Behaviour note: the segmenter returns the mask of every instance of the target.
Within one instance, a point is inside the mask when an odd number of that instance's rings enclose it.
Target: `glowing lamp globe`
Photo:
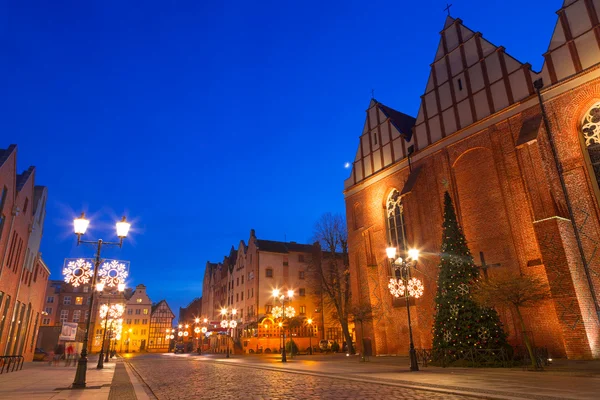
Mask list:
[[[415,261],[417,261],[419,257],[420,253],[418,249],[409,249],[408,254],[411,259]]]
[[[294,290],[288,290],[287,295],[290,298],[294,297]]]
[[[126,223],[126,218],[127,217],[123,216],[121,221],[117,222],[116,225],[117,235],[119,238],[123,238],[127,237],[131,224],[127,222]]]
[[[118,286],[118,291],[120,292],[124,292],[125,288],[125,284],[123,283],[119,283]]]
[[[104,290],[104,283],[97,283],[96,285],[96,289],[99,293],[100,292]]]
[[[386,248],[386,253],[388,258],[391,259],[395,259],[396,255],[396,251],[397,251],[395,247],[390,247]]]
[[[307,321],[307,322],[309,325],[312,324],[313,320],[312,322],[312,319],[309,318]]]
[[[223,308],[220,310],[221,314],[221,315],[225,315],[227,314],[227,310],[224,308]]]
[[[206,323],[208,322],[207,318],[204,318],[203,322]]]
[[[89,220],[85,219],[85,215],[83,212],[80,217],[74,220],[74,230],[75,234],[80,235],[86,234],[85,233],[89,224]]]
[[[198,319],[197,317],[195,320],[195,323],[199,323],[200,321],[199,317]]]
[[[273,289],[273,297],[279,297],[280,293],[279,289]]]
[[[232,315],[236,315],[237,313],[237,309],[232,309]]]

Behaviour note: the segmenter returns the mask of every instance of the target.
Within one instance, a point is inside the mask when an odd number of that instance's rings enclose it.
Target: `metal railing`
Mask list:
[[[22,369],[24,361],[24,357],[19,355],[15,355],[11,356],[0,356],[0,373],[17,371]]]

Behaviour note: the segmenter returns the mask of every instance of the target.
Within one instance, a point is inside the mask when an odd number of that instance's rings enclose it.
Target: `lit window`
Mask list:
[[[143,309],[143,314],[147,315],[149,311],[147,310],[149,309]]]
[[[138,302],[136,303],[141,303],[142,301],[141,297],[140,299],[139,297],[136,301]]]
[[[400,193],[394,189],[388,197],[386,209],[387,211],[387,225],[389,242],[391,247],[395,247],[400,250],[402,254],[405,249],[405,236],[406,228],[403,213],[403,206],[401,200]]]
[[[300,306],[300,314],[305,314],[306,312],[306,306]]]
[[[83,297],[76,297],[75,300],[75,304],[78,305],[82,305],[83,303]]]

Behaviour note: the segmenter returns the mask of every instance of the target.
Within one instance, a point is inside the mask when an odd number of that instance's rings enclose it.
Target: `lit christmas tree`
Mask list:
[[[461,354],[469,349],[498,349],[507,346],[506,335],[502,329],[502,325],[495,310],[479,306],[472,298],[471,291],[473,285],[478,278],[478,269],[475,265],[464,235],[458,223],[455,211],[449,193],[445,191],[444,200],[444,215],[441,259],[436,298],[436,312],[433,330],[433,350],[445,350],[455,358],[460,358]]]

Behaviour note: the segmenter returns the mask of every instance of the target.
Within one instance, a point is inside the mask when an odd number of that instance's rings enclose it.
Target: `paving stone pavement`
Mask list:
[[[197,362],[187,359],[154,359],[134,358],[129,361],[151,389],[159,400],[165,400],[187,398],[217,398],[221,400],[236,399],[378,399],[443,399],[447,400],[462,399],[473,399],[470,397],[405,388],[373,383],[366,383],[328,377],[313,376],[259,369],[253,369],[214,363]]]

